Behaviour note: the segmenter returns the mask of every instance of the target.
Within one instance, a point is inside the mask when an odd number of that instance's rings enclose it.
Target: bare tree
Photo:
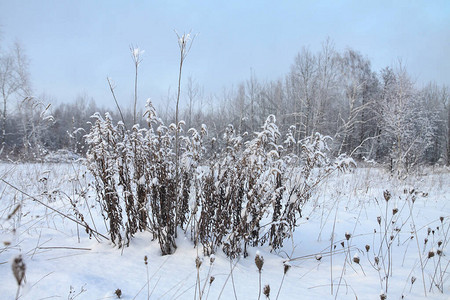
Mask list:
[[[304,48],[301,53],[299,53],[295,59],[295,62],[293,66],[293,71],[298,85],[297,90],[299,94],[300,105],[304,109],[295,111],[296,117],[299,117],[299,122],[300,126],[298,129],[297,127],[298,133],[297,139],[299,140],[309,136],[312,132],[312,125],[314,120],[313,107],[315,103],[315,95],[317,84],[317,67],[316,58],[308,49]]]
[[[324,134],[331,134],[328,130],[327,122],[330,122],[332,119],[329,113],[332,112],[329,108],[336,96],[339,85],[338,81],[339,75],[339,61],[337,52],[335,50],[334,45],[330,38],[327,38],[322,45],[322,50],[317,56],[317,94],[316,107],[314,110],[314,122],[312,126],[312,132],[318,131]]]
[[[194,110],[198,97],[201,97],[202,91],[202,90],[198,83],[190,76],[187,79],[187,88],[186,86],[187,92],[186,90],[188,101],[188,110],[187,123],[187,127],[190,128],[193,126],[192,123],[193,110]]]
[[[374,97],[370,93],[370,89],[376,81],[375,75],[371,72],[370,62],[359,53],[351,49],[347,49],[340,58],[340,69],[341,73],[339,77],[341,82],[343,93],[343,98],[346,101],[341,104],[342,108],[340,115],[341,124],[336,132],[335,137],[340,144],[337,153],[358,151],[360,154],[365,142],[372,139],[367,139],[368,127],[365,126],[369,119],[370,111],[374,102]]]
[[[256,104],[255,105],[258,89],[259,89],[257,80],[253,70],[251,70],[250,80],[247,80],[247,89],[249,101],[250,109],[250,115],[249,119],[250,127],[250,132],[254,132],[256,128],[256,122],[255,118],[256,110],[255,112],[256,106],[255,108]]]
[[[18,103],[18,111],[16,117],[20,120],[22,133],[21,131],[24,158],[34,160],[40,160],[47,152],[44,139],[45,132],[48,128],[48,126],[54,122],[54,118],[50,113],[49,107],[52,105],[44,103],[44,99],[30,96],[26,98]]]
[[[238,133],[241,134],[246,130],[243,129],[245,120],[247,119],[246,114],[245,88],[244,84],[240,84],[238,88],[238,91],[234,101],[235,103],[238,114]]]
[[[9,104],[12,97],[16,97],[18,99],[23,99],[30,95],[30,89],[28,67],[28,60],[22,49],[21,45],[19,43],[15,43],[14,47],[10,50],[5,52],[0,52],[0,88],[2,100],[2,119],[1,123],[2,127],[1,132],[1,136],[2,150],[5,145],[7,133],[7,128],[8,110],[11,108]]]

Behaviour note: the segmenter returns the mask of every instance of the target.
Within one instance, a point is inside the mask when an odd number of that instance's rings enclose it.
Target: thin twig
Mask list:
[[[125,128],[126,129],[125,121],[121,110],[115,95],[114,91],[114,87],[113,87],[109,77],[107,77],[107,79],[112,95],[119,112],[120,115]]]
[[[420,245],[419,245],[417,232],[413,216],[412,209],[412,205],[408,202],[410,210],[411,222],[412,220],[413,228],[415,230],[413,230],[415,237],[418,250],[419,260],[420,258],[421,270],[422,277],[424,292],[426,298],[427,296],[425,281],[424,272],[424,267],[421,253],[420,252]]]
[[[231,271],[228,275],[222,288],[220,293],[218,297],[218,300],[220,300],[221,296],[223,292],[227,282],[231,275],[231,273],[236,266],[239,261],[239,259],[237,259],[236,262],[231,269]]]
[[[89,248],[85,248],[73,247],[57,246],[50,246],[48,247],[37,247],[37,249],[43,249],[41,250],[48,249],[61,249],[78,250],[84,250],[89,251],[93,249]]]
[[[237,295],[235,287],[233,272],[232,263],[232,262],[230,258],[230,272],[232,281],[232,285],[235,298],[237,300]]]

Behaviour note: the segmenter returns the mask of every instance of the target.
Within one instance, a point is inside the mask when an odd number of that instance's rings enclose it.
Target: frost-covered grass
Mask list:
[[[53,211],[0,181],[0,256],[0,296],[5,299],[15,299],[17,283],[11,270],[11,261],[21,253],[26,265],[26,281],[20,289],[20,299],[115,299],[118,288],[123,299],[168,299],[193,299],[201,294],[201,299],[257,299],[259,294],[259,272],[254,260],[257,253],[265,259],[261,273],[261,288],[270,284],[270,299],[286,299],[379,299],[383,292],[390,299],[423,299],[426,294],[429,299],[449,299],[450,273],[448,251],[450,220],[450,171],[446,169],[427,169],[402,181],[392,178],[380,168],[357,168],[351,173],[334,175],[324,182],[303,209],[301,218],[291,241],[287,242],[277,253],[270,252],[268,247],[249,248],[249,257],[231,260],[222,253],[216,253],[213,264],[208,257],[203,257],[202,250],[194,247],[189,237],[179,230],[176,253],[161,257],[160,247],[148,232],[138,233],[128,247],[119,249],[103,238],[89,238],[83,227],[69,220],[60,213],[75,217],[74,203],[90,227],[106,235],[105,224],[95,200],[90,176],[82,166],[74,164],[1,164],[0,169],[1,178],[58,211]],[[202,260],[200,267],[196,268],[197,255]],[[284,277],[285,265],[290,266]],[[262,290],[260,299],[266,299]],[[147,255],[148,265],[143,261]]]

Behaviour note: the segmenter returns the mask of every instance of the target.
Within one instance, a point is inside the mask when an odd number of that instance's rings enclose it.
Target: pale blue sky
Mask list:
[[[319,50],[323,41],[330,36],[339,51],[350,46],[370,58],[375,70],[391,65],[401,58],[419,85],[429,81],[450,85],[450,1],[213,1],[200,0],[170,1],[20,1],[0,0],[1,47],[5,48],[17,39],[23,45],[31,61],[30,70],[35,94],[45,93],[58,102],[69,101],[84,93],[94,98],[97,103],[112,107],[113,103],[106,81],[107,75],[117,83],[116,91],[122,106],[130,105],[133,93],[133,66],[128,45],[135,44],[145,51],[141,66],[139,84],[139,100],[141,107],[149,96],[157,102],[161,97],[165,97],[169,88],[176,89],[179,53],[174,28],[179,32],[191,31],[198,34],[185,65],[184,80],[190,75],[204,87],[205,91],[220,94],[223,87],[230,87],[249,77],[251,68],[260,80],[276,79],[288,72],[295,55],[305,46],[314,51]]]

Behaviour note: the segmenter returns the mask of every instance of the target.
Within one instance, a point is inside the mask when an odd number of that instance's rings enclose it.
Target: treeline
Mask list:
[[[289,71],[284,77],[274,81],[260,82],[253,73],[248,80],[212,99],[195,109],[192,104],[201,101],[197,96],[199,88],[189,80],[184,90],[186,107],[183,119],[188,120],[187,124],[198,128],[201,123],[206,123],[219,139],[222,133],[214,130],[231,122],[239,133],[258,131],[268,114],[276,115],[281,133],[293,129],[295,140],[302,140],[317,132],[332,137],[333,141],[330,145],[333,154],[337,156],[343,153],[351,154],[355,159],[368,160],[391,164],[392,169],[406,170],[418,164],[450,164],[450,112],[449,105],[450,97],[448,87],[432,83],[420,88],[411,78],[401,63],[393,67],[387,67],[377,72],[372,69],[370,60],[355,50],[336,51],[330,41],[326,41],[316,54],[305,48],[297,54]],[[164,116],[166,121],[174,120],[170,112]]]
[[[367,57],[352,49],[337,52],[330,41],[326,41],[317,53],[304,48],[299,52],[285,76],[273,81],[261,81],[252,73],[249,79],[234,88],[225,89],[221,95],[204,96],[200,85],[189,77],[183,86],[180,104],[183,108],[181,115],[186,124],[184,130],[191,127],[200,128],[201,124],[206,124],[209,136],[220,147],[224,128],[231,123],[239,134],[258,131],[268,115],[275,114],[280,131],[284,134],[291,130],[295,139],[299,141],[319,132],[332,138],[331,151],[335,155],[346,153],[357,159],[389,163],[393,169],[407,169],[420,164],[450,164],[450,116],[448,87],[431,83],[421,88],[411,78],[402,64],[374,71]],[[9,93],[3,93],[1,132],[2,146],[2,158],[38,159],[49,151],[67,149],[81,154],[85,153],[84,135],[89,132],[91,117],[95,112],[105,113],[86,97],[81,97],[72,103],[54,105],[49,108],[39,100],[27,96],[28,79],[26,75],[26,64],[19,48],[1,55],[1,82],[3,91],[10,85]],[[175,122],[175,101],[169,97],[156,108],[165,124]],[[124,123],[130,125],[133,121],[133,111],[122,108]],[[114,109],[112,116],[114,120],[122,120],[121,116]],[[139,122],[145,127],[145,118],[141,115]],[[12,98],[18,99],[15,106],[11,105]],[[7,61],[11,62],[9,69],[5,67]],[[8,84],[8,76],[14,79]]]

